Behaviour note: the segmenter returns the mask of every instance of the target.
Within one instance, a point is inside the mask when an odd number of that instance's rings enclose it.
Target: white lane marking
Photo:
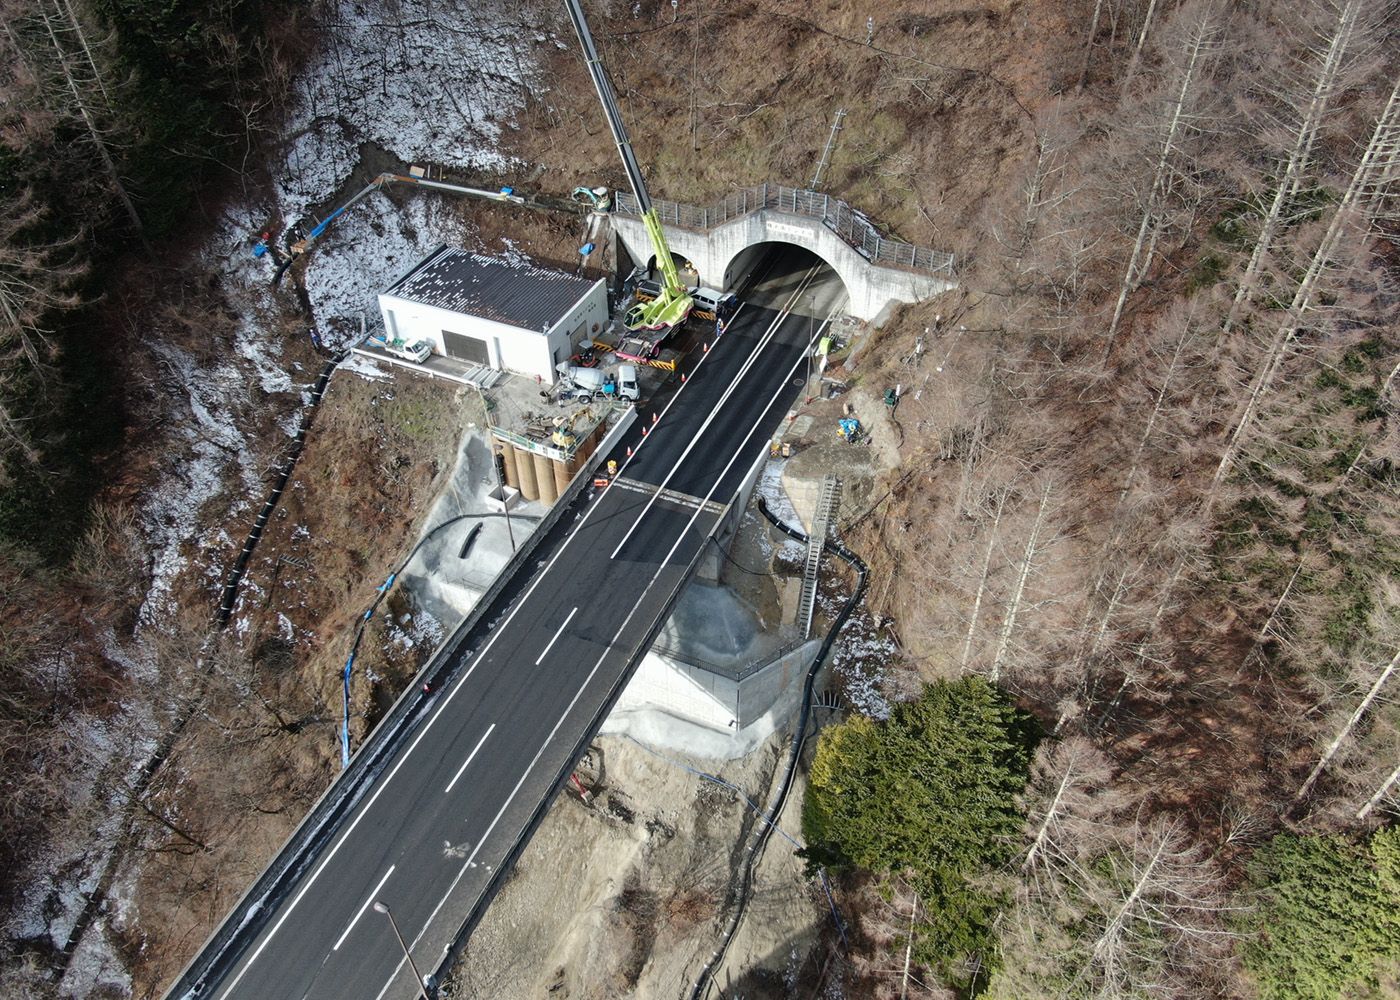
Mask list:
[[[614,636],[604,648],[603,652],[526,768],[510,794],[482,836],[447,890],[412,941],[409,950],[416,948],[466,872],[473,867],[476,857],[544,753],[592,680],[617,641],[628,628],[646,596],[650,591],[704,508],[698,506],[685,527],[680,533]],[[704,499],[708,501],[757,429],[755,423]],[[759,416],[767,412],[805,359],[805,354],[798,358]],[[382,1000],[402,970],[405,961],[401,958],[376,998]],[[836,311],[835,307],[812,338],[812,343],[829,322]]]
[[[527,604],[535,589],[548,575],[553,566],[582,531],[588,520],[601,505],[595,502],[586,510],[583,518],[567,536],[555,554],[538,574],[504,620],[494,628],[488,641],[456,685],[447,694],[431,717],[388,774],[378,782],[375,792],[310,878],[297,894],[272,929],[258,946],[233,981],[222,994],[225,1000],[232,995],[239,983],[347,839],[414,751],[416,747],[461,690],[478,665],[484,660],[497,638],[507,630],[514,617]],[[684,383],[661,410],[660,418],[680,399],[688,386]],[[621,464],[619,476],[640,451],[640,446]],[[692,371],[698,370],[711,355],[707,352]],[[614,487],[611,482],[604,490],[604,495]]]
[[[781,309],[754,349],[726,388],[688,444],[619,543],[609,558],[615,560],[636,529],[649,512],[657,498],[684,463],[686,458],[724,407],[731,395],[736,392],[739,384],[753,368],[759,355],[772,343],[775,334],[791,313],[792,307],[815,279],[818,266],[814,266],[805,275],[787,302]]]
[[[302,888],[223,994],[225,1000],[231,996],[239,983],[337,852],[413,753],[417,746],[460,691],[476,668],[484,659],[498,637],[506,631],[515,616],[528,602],[534,591],[574,540],[580,535],[588,520],[601,505],[595,501],[585,512],[584,516],[566,538],[555,554],[538,574],[504,620],[494,628],[488,641],[459,681],[448,693],[426,724],[386,776],[378,782],[374,793],[331,851]],[[681,398],[690,383],[684,383],[661,410],[658,420]],[[623,462],[619,470],[619,477],[640,451],[640,445]],[[691,372],[697,371],[712,354],[706,352]],[[611,482],[603,491],[605,495],[615,485]]]
[[[480,838],[442,898],[424,923],[423,928],[414,938],[409,947],[410,952],[417,948],[422,938],[454,891],[461,879],[474,865],[476,857],[567,718],[590,683],[603,662],[612,650],[612,646],[628,627],[641,604],[639,599],[613,638],[605,647],[601,655],[516,783],[512,791]],[[405,961],[401,958],[376,998],[381,1000],[398,977]],[[644,594],[651,588],[664,565],[654,575]]]
[[[486,740],[494,729],[496,724],[494,722],[486,731],[451,780],[444,790],[444,794],[449,793],[472,761]]]
[[[391,865],[379,882],[369,894],[353,918],[333,946],[332,951],[338,951],[339,949],[370,905],[377,898],[380,891],[395,869],[395,865]]]
[[[553,637],[546,646],[535,662],[536,666],[540,665],[542,661],[552,648],[579,609],[575,606]]]

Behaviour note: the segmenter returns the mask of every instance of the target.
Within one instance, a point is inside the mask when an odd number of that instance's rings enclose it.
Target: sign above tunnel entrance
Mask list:
[[[781,234],[802,237],[811,237],[812,227],[773,221],[769,220],[766,227],[769,234]]]

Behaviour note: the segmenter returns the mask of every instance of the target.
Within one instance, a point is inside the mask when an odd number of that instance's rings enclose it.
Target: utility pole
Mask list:
[[[846,112],[845,108],[837,110],[829,137],[811,184],[811,190],[818,190],[822,174],[827,166],[838,134],[841,129]]]

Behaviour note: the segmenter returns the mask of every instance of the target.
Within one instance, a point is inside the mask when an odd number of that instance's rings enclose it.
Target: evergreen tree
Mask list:
[[[1383,981],[1400,975],[1400,829],[1392,828],[1377,832],[1367,844],[1355,845],[1338,836],[1303,837],[1281,834],[1254,856],[1249,869],[1250,882],[1259,894],[1259,905],[1243,923],[1252,936],[1243,950],[1244,965],[1255,980],[1262,1000],[1329,1000],[1338,997],[1379,997]]]
[[[925,920],[915,928],[915,955],[951,980],[964,978],[964,959],[979,955],[985,965],[991,921],[1002,904],[1002,895],[982,878],[1006,864],[1018,848],[1022,823],[1016,800],[1026,783],[1032,744],[1030,720],[982,678],[969,676],[955,682],[929,685],[916,701],[898,705],[884,724],[858,716],[823,733],[816,752],[804,805],[803,826],[811,862],[888,874],[903,874],[919,894]]]

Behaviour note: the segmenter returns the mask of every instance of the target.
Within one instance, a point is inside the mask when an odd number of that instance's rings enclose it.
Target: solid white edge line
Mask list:
[[[371,891],[342,934],[332,947],[332,951],[337,951],[352,931],[366,910],[377,897],[384,885],[395,870],[395,866],[391,865],[379,882]]]
[[[552,648],[579,609],[574,607],[551,639],[535,662],[536,667],[540,665],[542,661]]]
[[[485,732],[444,790],[444,794],[449,793],[472,761],[486,740],[491,734],[497,724],[492,723]]]
[[[610,560],[615,560],[635,530],[685,461],[690,452],[736,390],[739,384],[756,365],[758,356],[771,344],[777,331],[791,314],[793,306],[814,280],[818,269],[815,265],[804,275],[802,280],[761,337],[758,343],[707,415],[705,420],[692,436],[686,448],[673,464],[671,468],[610,556]]]
[[[410,945],[410,951],[417,946],[465,874],[472,867],[476,857],[544,753],[590,683],[618,639],[627,629],[646,595],[669,564],[670,559],[703,510],[703,506],[697,508],[656,570],[644,591],[581,685],[514,787],[511,793],[479,840],[457,875]],[[749,431],[731,459],[709,490],[705,499],[709,500],[757,428],[757,423]],[[772,406],[805,357],[805,352],[795,362],[768,403],[759,413],[760,417]],[[382,1000],[402,969],[404,962],[402,957],[375,1000]],[[811,340],[809,346],[829,323],[837,309],[833,309]]]

